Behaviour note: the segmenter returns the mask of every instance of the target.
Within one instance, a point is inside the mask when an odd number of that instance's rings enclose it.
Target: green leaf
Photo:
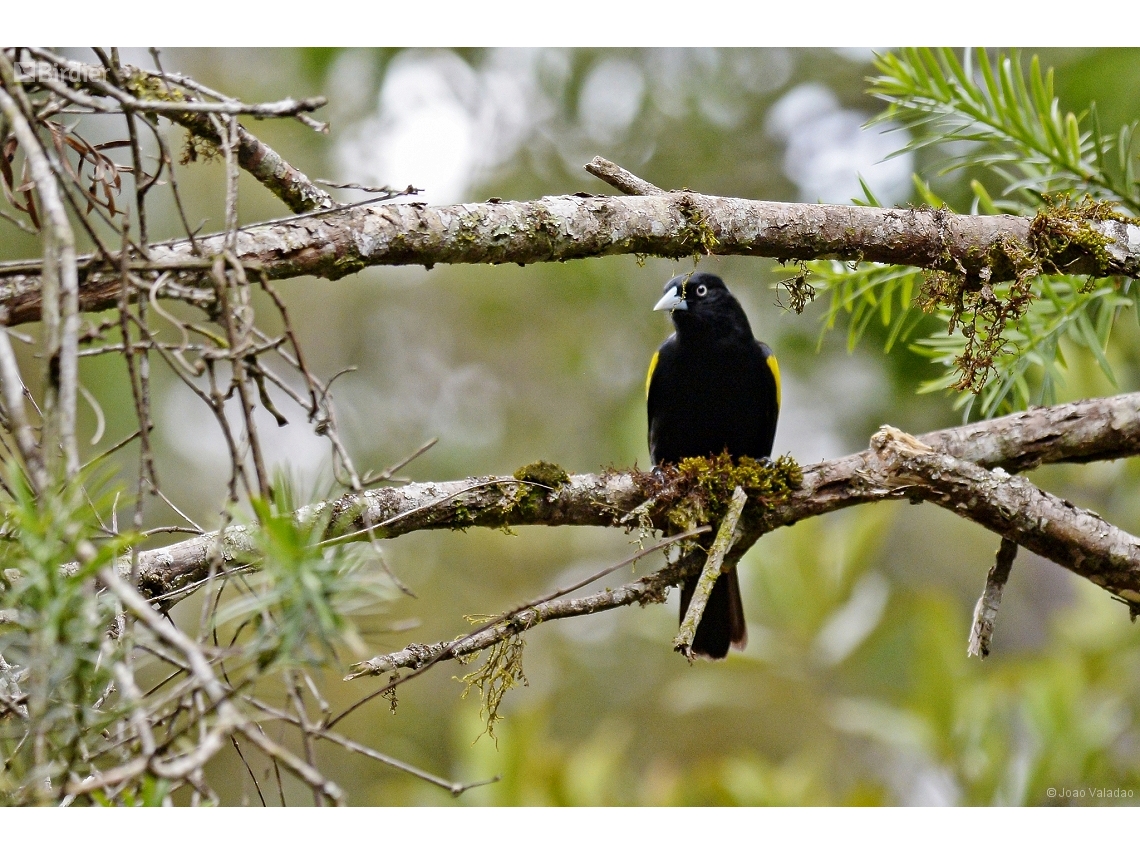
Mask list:
[[[970,185],[975,197],[977,208],[982,214],[991,215],[1000,213],[988,192],[980,181],[975,179],[971,181]]]
[[[876,207],[884,207],[872,191],[860,173],[857,177],[864,196],[864,200],[852,200],[856,205]]]
[[[978,166],[1003,169],[1007,182],[1002,202],[1016,202],[1027,215],[1034,197],[1016,198],[1024,193],[1091,192],[1099,198],[1115,199],[1132,211],[1140,210],[1140,200],[1124,156],[1120,171],[1126,181],[1105,171],[1103,153],[1126,142],[1124,133],[1118,141],[1103,137],[1090,110],[1091,130],[1081,127],[1081,114],[1063,114],[1054,93],[1052,68],[1042,74],[1039,58],[1030,59],[1028,74],[1022,68],[1018,52],[999,54],[994,62],[982,49],[976,53],[976,65],[983,82],[979,89],[950,50],[936,51],[904,50],[875,61],[881,75],[873,79],[871,92],[889,105],[878,120],[893,119],[910,131],[913,137],[901,150],[914,151],[959,140],[983,145],[980,149],[948,157],[941,168],[943,172]],[[1100,152],[1099,158],[1091,167],[1085,158]]]
[[[1087,314],[1081,313],[1076,320],[1076,327],[1079,335],[1086,346],[1096,359],[1103,373],[1114,386],[1118,386],[1115,376],[1106,358],[1106,349],[1102,344]]]
[[[1065,122],[1069,148],[1073,162],[1078,168],[1083,157],[1081,139],[1081,133],[1076,116],[1071,112],[1066,115]]]

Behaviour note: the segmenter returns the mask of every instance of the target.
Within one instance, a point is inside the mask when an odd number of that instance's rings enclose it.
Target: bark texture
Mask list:
[[[1131,605],[1140,603],[1140,540],[1108,523],[1097,514],[1043,491],[1024,477],[1012,475],[1002,469],[989,470],[938,451],[889,426],[872,437],[872,447],[879,465],[869,481],[877,489],[901,490],[907,498],[930,500],[1084,577],[1127,600]]]
[[[533,263],[622,254],[650,255],[677,258],[698,254],[763,256],[780,259],[840,259],[910,265],[995,281],[1013,276],[1014,270],[994,257],[994,248],[1007,241],[1026,243],[1031,220],[1012,216],[969,216],[925,209],[894,209],[755,201],[677,192],[635,197],[557,196],[531,201],[432,206],[414,203],[346,207],[245,228],[238,233],[237,254],[243,262],[276,280],[308,275],[335,280],[370,266],[403,265]],[[149,251],[153,267],[179,271],[160,293],[208,305],[214,296],[206,286],[207,259],[223,251],[224,235],[198,238],[201,255],[195,255],[188,240],[156,245]],[[1108,265],[1074,247],[1070,256],[1058,260],[1065,272],[1140,275],[1140,229],[1121,222],[1100,222],[1095,225],[1109,238]],[[0,268],[0,307],[7,308],[11,325],[37,320],[41,312],[39,267],[30,263]],[[119,295],[118,261],[81,260],[80,306],[85,312],[113,307]]]
[[[786,500],[741,524],[741,537],[725,560],[733,563],[765,532],[852,505],[898,498],[935,501],[1135,602],[1140,602],[1140,567],[1132,538],[1091,514],[1041,491],[1025,479],[1012,479],[1010,474],[1048,463],[1110,459],[1140,454],[1140,392],[1031,410],[1006,417],[925,434],[913,440],[924,452],[908,456],[880,438],[863,452],[803,467],[803,484]],[[637,523],[636,513],[652,499],[652,481],[626,471],[570,476],[569,483],[553,489],[506,478],[490,477],[382,488],[301,509],[299,519],[326,519],[329,538],[358,538],[368,528],[376,538],[391,538],[416,530],[533,525],[585,525],[619,527]],[[169,604],[181,599],[208,577],[212,560],[227,569],[256,568],[257,558],[254,533],[240,526],[140,553],[137,561],[142,591]],[[129,574],[131,561],[124,558],[119,569]]]

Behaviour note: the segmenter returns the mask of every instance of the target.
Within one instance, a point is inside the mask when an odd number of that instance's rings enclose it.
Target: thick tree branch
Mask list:
[[[471,478],[457,482],[421,483],[378,489],[301,509],[299,519],[326,518],[330,538],[360,538],[367,529],[375,538],[390,538],[416,530],[529,525],[584,525],[622,527],[628,515],[649,500],[649,479],[636,479],[630,472],[572,475],[569,483],[555,489],[526,484],[513,478]],[[1035,409],[997,419],[925,434],[917,440],[943,455],[987,469],[999,467],[1010,474],[1044,464],[1118,458],[1140,454],[1140,392]],[[764,532],[857,504],[906,496],[898,484],[876,483],[868,475],[881,471],[880,452],[871,447],[863,452],[803,467],[803,484],[787,501],[770,506],[748,526],[726,560],[734,561]],[[212,558],[219,553],[230,570],[246,569],[257,562],[253,532],[237,525],[226,529],[223,537],[213,533],[138,554],[138,577],[143,592],[170,605],[185,597],[207,578]],[[1140,591],[1140,570],[1105,575],[1105,586],[1114,591]],[[1038,541],[1028,542],[1010,536],[1029,549],[1043,548]],[[540,492],[541,501],[525,501],[531,490]],[[129,573],[130,561],[124,558],[119,570]]]
[[[931,500],[1004,536],[1004,540],[987,583],[987,596],[995,585],[999,597],[1019,543],[1125,598],[1134,614],[1140,609],[1140,540],[1108,524],[1098,516],[1040,490],[1027,479],[951,457],[888,425],[874,435],[869,451],[854,456],[867,464],[858,470],[862,486],[849,488],[865,501],[905,498]],[[573,600],[545,602],[512,615],[456,642],[418,644],[353,665],[345,679],[377,675],[404,668],[415,670],[437,661],[471,655],[518,635],[547,620],[589,614],[631,604],[663,601],[665,590],[696,571],[702,554],[694,550],[660,571],[621,587]],[[716,540],[727,542],[735,529],[743,495],[739,488]],[[753,525],[726,557],[737,560],[771,524]],[[692,606],[674,643],[676,648],[687,653],[697,617],[691,621]],[[714,547],[697,586],[716,581],[709,568],[716,560],[716,573],[726,555]],[[981,656],[986,654],[997,606],[990,596],[988,618]],[[976,625],[971,640],[972,651],[979,631]],[[925,436],[932,439],[945,438],[943,432]],[[787,505],[797,504],[794,495]]]
[[[912,499],[927,499],[983,526],[1125,598],[1136,612],[1140,607],[1140,540],[1108,523],[1098,515],[1041,490],[1024,477],[1013,476],[1001,469],[990,470],[939,452],[908,435],[888,426],[876,433],[871,444],[879,467],[865,474],[873,490],[898,491]]]
[[[624,254],[678,257],[708,253],[792,259],[830,258],[911,265],[997,281],[1014,273],[993,261],[993,248],[1008,241],[1026,243],[1031,220],[1012,216],[974,216],[922,209],[905,210],[756,201],[680,192],[628,197],[555,196],[533,201],[431,206],[415,203],[356,206],[247,227],[238,234],[237,253],[242,262],[264,271],[271,280],[310,275],[334,280],[370,266],[475,263],[532,263]],[[223,252],[224,235],[196,239],[202,255],[195,255],[188,240],[152,246],[148,254],[155,267],[176,271],[160,294],[210,301],[202,259]],[[1076,247],[1061,263],[1066,273],[1140,274],[1140,229],[1119,221],[1094,222],[1109,240],[1107,269]],[[7,307],[12,325],[40,318],[40,280],[37,262],[0,266],[0,306]],[[82,261],[81,308],[90,311],[113,307],[119,292],[118,265],[87,258]]]
[[[272,148],[253,135],[242,125],[237,124],[237,156],[239,165],[277,196],[295,213],[334,208],[337,203],[328,193],[316,185],[301,171],[287,162]],[[217,145],[222,144],[207,114],[200,113],[173,113],[167,117],[192,133]]]

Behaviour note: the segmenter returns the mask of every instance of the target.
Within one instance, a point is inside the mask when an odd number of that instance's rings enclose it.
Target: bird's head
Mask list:
[[[668,311],[679,336],[710,334],[722,337],[744,334],[751,340],[751,329],[743,309],[720,277],[708,273],[698,272],[674,277],[666,283],[663,296],[654,307],[654,311]]]

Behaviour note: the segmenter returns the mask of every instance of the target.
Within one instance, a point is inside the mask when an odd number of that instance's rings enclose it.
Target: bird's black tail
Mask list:
[[[700,623],[697,628],[691,649],[694,654],[713,659],[724,659],[730,647],[741,650],[747,645],[747,634],[737,573],[734,568],[723,571],[715,583]],[[693,577],[684,583],[681,596],[680,617],[683,621],[699,577]]]

